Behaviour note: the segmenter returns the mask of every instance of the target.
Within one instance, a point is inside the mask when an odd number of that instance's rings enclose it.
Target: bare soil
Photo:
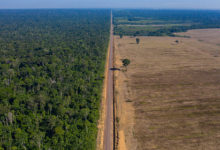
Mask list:
[[[197,30],[184,33],[184,35],[190,35],[192,38],[160,37],[140,37],[140,44],[136,44],[135,38],[127,37],[120,38],[115,36],[115,67],[123,69],[121,59],[127,58],[132,60],[126,72],[120,71],[115,71],[116,82],[117,110],[119,125],[119,149],[122,150],[177,150],[218,150],[220,146],[220,53],[220,47],[216,39],[220,39],[220,34],[214,34],[212,30]]]
[[[115,44],[114,59],[114,66],[119,69],[121,69],[121,71],[115,71],[114,74],[115,83],[114,81],[115,90],[114,92],[116,104],[116,122],[117,126],[116,128],[118,131],[118,137],[119,137],[118,141],[118,145],[117,149],[120,150],[132,149],[132,150],[136,149],[136,144],[137,142],[133,135],[134,135],[134,128],[133,130],[134,125],[134,121],[135,115],[134,117],[135,112],[134,109],[133,104],[128,102],[130,97],[131,97],[130,88],[128,84],[127,78],[127,74],[122,71],[126,69],[120,66],[122,66],[121,58],[122,60],[123,58],[121,55],[120,51],[118,51],[118,47],[117,44]],[[117,41],[118,39],[116,36],[115,41],[115,43],[118,43]]]
[[[220,29],[197,29],[195,30],[190,30],[186,32],[179,33],[176,35],[183,35],[190,36],[190,37],[198,40],[202,42],[208,43],[220,46]]]

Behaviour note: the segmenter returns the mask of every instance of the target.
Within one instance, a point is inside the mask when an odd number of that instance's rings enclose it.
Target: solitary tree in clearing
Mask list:
[[[121,34],[119,35],[121,39],[123,38],[123,34]]]
[[[122,61],[123,65],[126,69],[127,72],[127,67],[130,63],[130,60],[128,59],[124,59]]]
[[[139,44],[140,43],[140,39],[138,38],[136,38],[136,43]]]

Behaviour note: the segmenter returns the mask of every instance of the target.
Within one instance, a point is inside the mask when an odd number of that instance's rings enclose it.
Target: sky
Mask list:
[[[167,9],[171,8],[180,9],[219,9],[220,11],[220,0],[0,0],[0,9],[4,9],[23,8],[144,8],[163,9]]]

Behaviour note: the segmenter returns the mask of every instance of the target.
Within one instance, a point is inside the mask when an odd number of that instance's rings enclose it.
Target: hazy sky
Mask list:
[[[162,8],[193,9],[220,9],[220,0],[0,0],[0,8]]]

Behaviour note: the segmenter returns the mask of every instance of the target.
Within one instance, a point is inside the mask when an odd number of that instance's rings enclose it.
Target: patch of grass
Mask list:
[[[176,36],[180,37],[177,35],[173,34],[173,31],[183,31],[182,28],[188,28],[189,26],[190,25],[172,24],[165,24],[163,25],[142,25],[144,26],[136,25],[121,25],[115,26],[115,28],[114,30],[116,35],[123,34],[123,35],[136,36]],[[185,29],[184,30],[185,32]]]
[[[116,117],[116,121],[118,124],[120,120],[119,117]]]

